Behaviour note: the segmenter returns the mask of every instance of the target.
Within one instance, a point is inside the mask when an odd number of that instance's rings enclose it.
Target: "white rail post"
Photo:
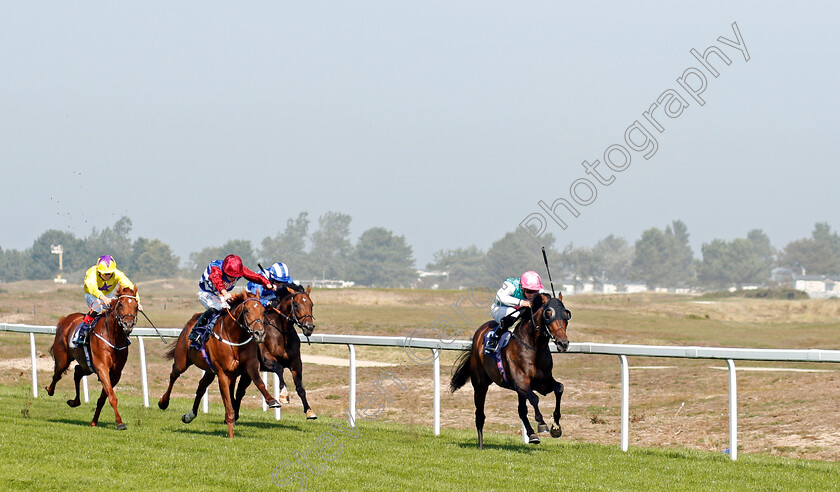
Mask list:
[[[731,461],[737,460],[737,390],[736,371],[734,363],[732,359],[727,359],[727,363],[729,371],[729,423],[730,445],[729,450]]]
[[[38,396],[38,388],[37,365],[37,356],[34,333],[30,333],[30,346],[32,369],[32,381],[33,395],[36,399]]]
[[[627,359],[625,355],[620,355],[621,367],[622,400],[621,407],[621,450],[625,452],[628,451],[629,443],[629,371]]]
[[[265,413],[266,412],[268,408],[267,403],[263,397],[262,402],[262,409]],[[262,372],[261,375],[264,385],[268,378],[268,373],[266,372]]]
[[[440,349],[433,349],[434,363],[433,362],[434,369],[433,373],[434,380],[433,384],[434,392],[433,398],[434,414],[434,435],[440,435]]]
[[[142,388],[143,394],[143,399],[144,407],[149,407],[148,384],[147,374],[146,359],[144,340],[142,336],[138,336],[139,345],[139,349],[141,369]]]
[[[83,376],[82,379],[82,386],[84,398],[84,402],[87,403],[89,402],[89,393],[88,380],[88,376]]]
[[[350,378],[349,391],[349,402],[352,427],[356,427],[356,366],[355,349],[354,345],[350,344],[348,345],[349,351],[349,374]]]
[[[274,394],[275,398],[279,403],[280,393],[280,381],[279,376],[275,373],[273,373],[274,379]],[[275,411],[275,420],[281,420],[281,408],[276,406]]]
[[[202,398],[202,410],[205,414],[209,413],[209,386],[205,391],[205,393]],[[205,373],[207,371],[203,371],[202,374],[202,378]]]

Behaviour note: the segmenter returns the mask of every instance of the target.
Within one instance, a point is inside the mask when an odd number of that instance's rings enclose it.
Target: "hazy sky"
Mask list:
[[[590,245],[611,233],[635,241],[644,229],[680,219],[687,224],[697,257],[700,243],[743,236],[752,228],[762,228],[777,247],[809,234],[817,220],[838,227],[838,132],[840,35],[836,26],[840,8],[828,2],[684,2],[404,2],[390,0],[377,2],[158,2],[151,4],[4,2],[0,16],[0,110],[0,158],[3,167],[0,247],[23,249],[49,227],[85,236],[127,214],[134,223],[133,237],[161,238],[181,256],[232,239],[250,239],[258,248],[262,239],[283,229],[287,219],[307,210],[314,223],[328,209],[351,214],[353,241],[368,227],[382,226],[406,237],[422,267],[436,250],[477,245],[484,249],[538,209],[537,202],[570,197],[570,184],[587,175],[580,162],[599,160],[612,144],[626,145],[623,132],[668,89],[679,91],[689,104],[678,118],[659,117],[665,132],[655,134],[658,150],[648,161],[638,152],[609,186],[597,185],[598,196],[564,230],[549,224],[559,244]],[[685,93],[676,80],[689,67],[703,68],[689,50],[703,51],[715,44],[733,61],[729,67],[712,57],[720,77],[708,79],[702,107]],[[751,59],[716,40],[721,36],[735,41],[732,23],[736,21]]]

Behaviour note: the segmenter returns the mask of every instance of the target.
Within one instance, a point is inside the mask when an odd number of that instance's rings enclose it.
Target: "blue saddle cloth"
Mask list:
[[[504,382],[508,382],[501,358],[501,350],[509,343],[511,336],[511,331],[506,330],[501,334],[496,350],[492,354]],[[484,341],[485,347],[488,342],[490,334],[493,330],[488,330],[484,336]]]
[[[222,312],[217,312],[210,318],[204,326],[194,326],[193,330],[197,335],[195,340],[191,340],[190,348],[197,350],[202,350],[214,328]]]

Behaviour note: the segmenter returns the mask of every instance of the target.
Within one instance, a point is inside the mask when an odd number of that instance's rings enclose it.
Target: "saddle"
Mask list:
[[[203,326],[194,326],[190,338],[191,342],[189,347],[196,350],[202,350],[204,347],[217,322],[223,311],[221,311],[212,315],[208,321]]]
[[[500,336],[496,350],[491,353],[496,363],[498,369],[504,382],[508,382],[501,358],[501,350],[509,343],[512,333],[508,330],[504,330]],[[484,335],[484,341],[485,347],[488,342],[490,334],[493,330],[488,330]]]

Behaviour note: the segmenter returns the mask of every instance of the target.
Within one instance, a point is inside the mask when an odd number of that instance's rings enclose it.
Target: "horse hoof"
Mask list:
[[[540,442],[540,440],[537,434],[531,434],[530,436],[529,434],[529,439],[528,443],[531,444],[539,444]]]
[[[196,416],[196,415],[191,412],[190,413],[184,414],[182,417],[182,422],[188,424],[193,421]]]
[[[318,418],[316,414],[311,409],[306,412],[306,418],[309,420],[314,420]]]
[[[279,408],[281,407],[281,403],[277,400],[275,399],[271,399],[266,402],[269,408]]]
[[[286,386],[284,386],[280,393],[279,398],[281,402],[286,403],[290,403],[290,400],[289,393]]]
[[[549,432],[549,429],[547,425],[545,424],[540,424],[539,423],[537,432],[540,433],[545,433]]]
[[[166,410],[167,409],[169,404],[169,400],[163,401],[165,400],[159,400],[158,405],[159,409],[164,410]]]
[[[47,391],[48,396],[53,396],[54,393],[55,392],[50,390],[49,386],[45,387],[45,389],[46,393]]]
[[[80,401],[78,400],[67,400],[66,404],[72,408],[78,407],[80,405]]]
[[[127,428],[126,424],[122,423],[121,423],[116,426],[116,430],[126,430]]]
[[[562,433],[562,429],[560,426],[556,426],[552,425],[550,432],[551,437],[553,438],[557,438],[561,437]]]

